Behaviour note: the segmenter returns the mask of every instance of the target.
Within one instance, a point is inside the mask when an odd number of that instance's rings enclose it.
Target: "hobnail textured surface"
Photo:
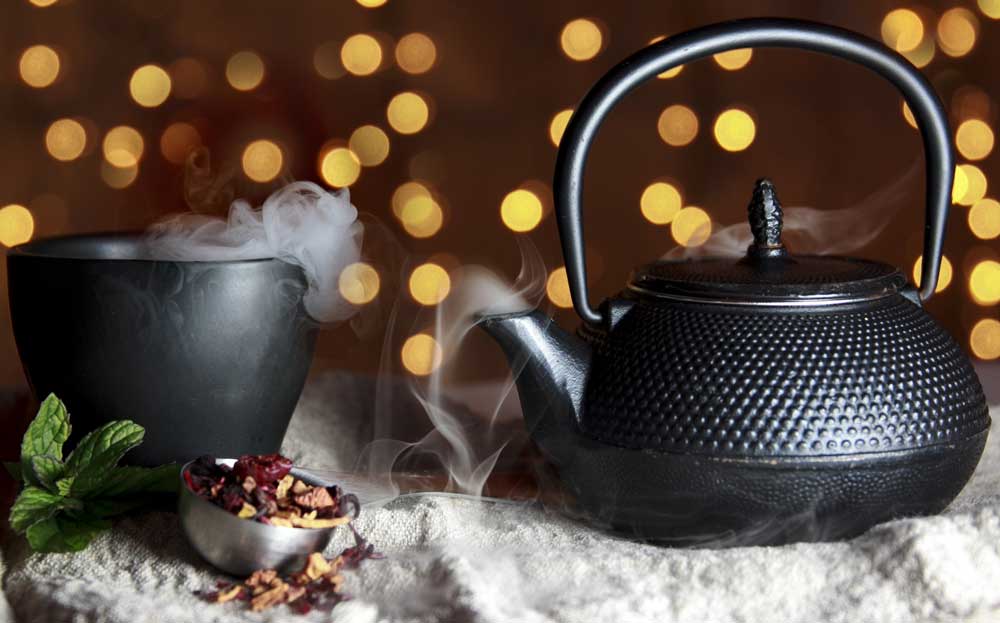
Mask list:
[[[614,446],[733,457],[838,455],[903,450],[966,439],[988,427],[989,420],[982,389],[968,360],[944,330],[924,311],[898,294],[861,305],[837,306],[824,311],[803,311],[639,301],[609,334],[582,332],[596,346],[581,425],[589,437]]]

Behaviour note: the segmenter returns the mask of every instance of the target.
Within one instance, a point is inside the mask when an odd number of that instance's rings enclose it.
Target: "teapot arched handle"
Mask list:
[[[926,166],[926,212],[920,296],[925,301],[932,296],[936,286],[954,172],[954,161],[947,118],[939,99],[923,74],[899,54],[868,38],[840,28],[800,20],[764,18],[739,20],[712,25],[676,35],[641,50],[615,66],[592,87],[574,112],[560,142],[554,181],[555,210],[573,303],[576,311],[586,323],[597,326],[604,321],[602,314],[590,305],[584,253],[582,211],[583,176],[589,148],[603,120],[616,103],[641,83],[671,68],[714,54],[735,49],[758,47],[798,48],[825,53],[859,63],[873,70],[894,84],[904,97],[914,115],[923,138]]]

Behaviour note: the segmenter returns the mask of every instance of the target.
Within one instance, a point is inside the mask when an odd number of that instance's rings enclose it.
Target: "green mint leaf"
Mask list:
[[[77,496],[84,496],[97,489],[127,451],[139,445],[143,441],[144,429],[133,422],[125,420],[111,422],[87,434],[72,453],[67,460],[67,474],[75,477],[70,494]]]
[[[10,511],[9,522],[12,529],[18,533],[23,533],[30,525],[49,518],[68,504],[70,500],[37,487],[27,486],[19,495]]]
[[[72,485],[75,479],[73,476],[61,478],[56,481],[55,485],[58,493],[63,496],[68,496],[71,491]]]
[[[99,484],[86,493],[89,498],[98,497],[107,498],[145,493],[175,493],[179,485],[180,466],[176,464],[169,464],[153,468],[133,467],[118,467],[106,474]]]
[[[55,493],[60,493],[56,486],[56,482],[62,477],[65,470],[64,464],[58,459],[50,455],[35,455],[28,461],[29,469],[33,477],[34,481],[49,491]]]
[[[19,462],[12,462],[4,461],[4,467],[13,479],[19,483],[22,482],[22,473],[21,466]]]
[[[39,552],[76,552],[85,549],[97,534],[111,527],[110,521],[88,515],[72,518],[60,516],[50,518],[31,525],[27,530],[26,536],[33,550]]]
[[[21,448],[21,461],[23,465],[27,465],[31,458],[37,455],[50,455],[61,461],[63,455],[62,451],[65,441],[69,438],[71,430],[68,413],[65,406],[54,394],[50,394],[42,403],[37,414],[29,426],[23,438]],[[28,474],[30,470],[24,469],[24,475]]]
[[[141,494],[123,498],[100,498],[87,500],[85,509],[88,514],[101,518],[106,518],[124,514],[137,509],[149,506],[152,500],[150,495]]]

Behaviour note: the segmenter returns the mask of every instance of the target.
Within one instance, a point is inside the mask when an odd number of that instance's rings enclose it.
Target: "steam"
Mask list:
[[[820,210],[810,207],[785,207],[783,234],[786,244],[794,254],[847,255],[855,252],[874,241],[889,224],[903,205],[912,203],[912,190],[920,169],[918,160],[893,183],[883,187],[863,199],[852,207],[838,210]],[[703,245],[688,248],[676,247],[665,255],[665,260],[692,257],[742,257],[752,240],[749,226],[745,221],[719,229]]]
[[[339,295],[338,282],[343,268],[359,260],[364,228],[358,220],[358,211],[351,203],[347,188],[332,193],[311,182],[294,182],[276,191],[257,209],[241,198],[232,202],[227,219],[192,213],[176,215],[153,225],[148,231],[147,242],[149,254],[158,259],[181,261],[226,261],[274,258],[302,267],[307,279],[308,289],[304,297],[305,310],[315,319],[322,322],[334,322],[351,316],[357,309]],[[224,193],[223,186],[198,173],[198,167],[191,166],[188,175],[189,192],[215,199]]]

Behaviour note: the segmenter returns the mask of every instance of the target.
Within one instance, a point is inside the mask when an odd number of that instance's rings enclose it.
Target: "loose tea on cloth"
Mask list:
[[[621,541],[532,506],[431,495],[401,497],[383,508],[366,508],[357,526],[387,556],[348,573],[344,589],[355,597],[328,613],[313,612],[300,619],[285,606],[259,614],[246,611],[245,604],[211,604],[200,601],[192,592],[212,586],[221,576],[197,557],[184,540],[174,513],[151,513],[122,520],[80,554],[29,554],[23,539],[9,537],[3,548],[0,617],[24,623],[59,622],[350,621],[446,622],[723,621],[841,621],[853,623],[914,621],[1000,621],[1000,435],[994,434],[973,480],[951,507],[939,517],[893,521],[848,542],[718,550],[669,549]],[[315,386],[305,396],[294,418],[285,449],[299,463],[330,463],[329,452],[355,453],[349,434],[365,427],[355,420],[334,418],[316,400]],[[345,530],[326,551],[332,555],[351,543]]]

